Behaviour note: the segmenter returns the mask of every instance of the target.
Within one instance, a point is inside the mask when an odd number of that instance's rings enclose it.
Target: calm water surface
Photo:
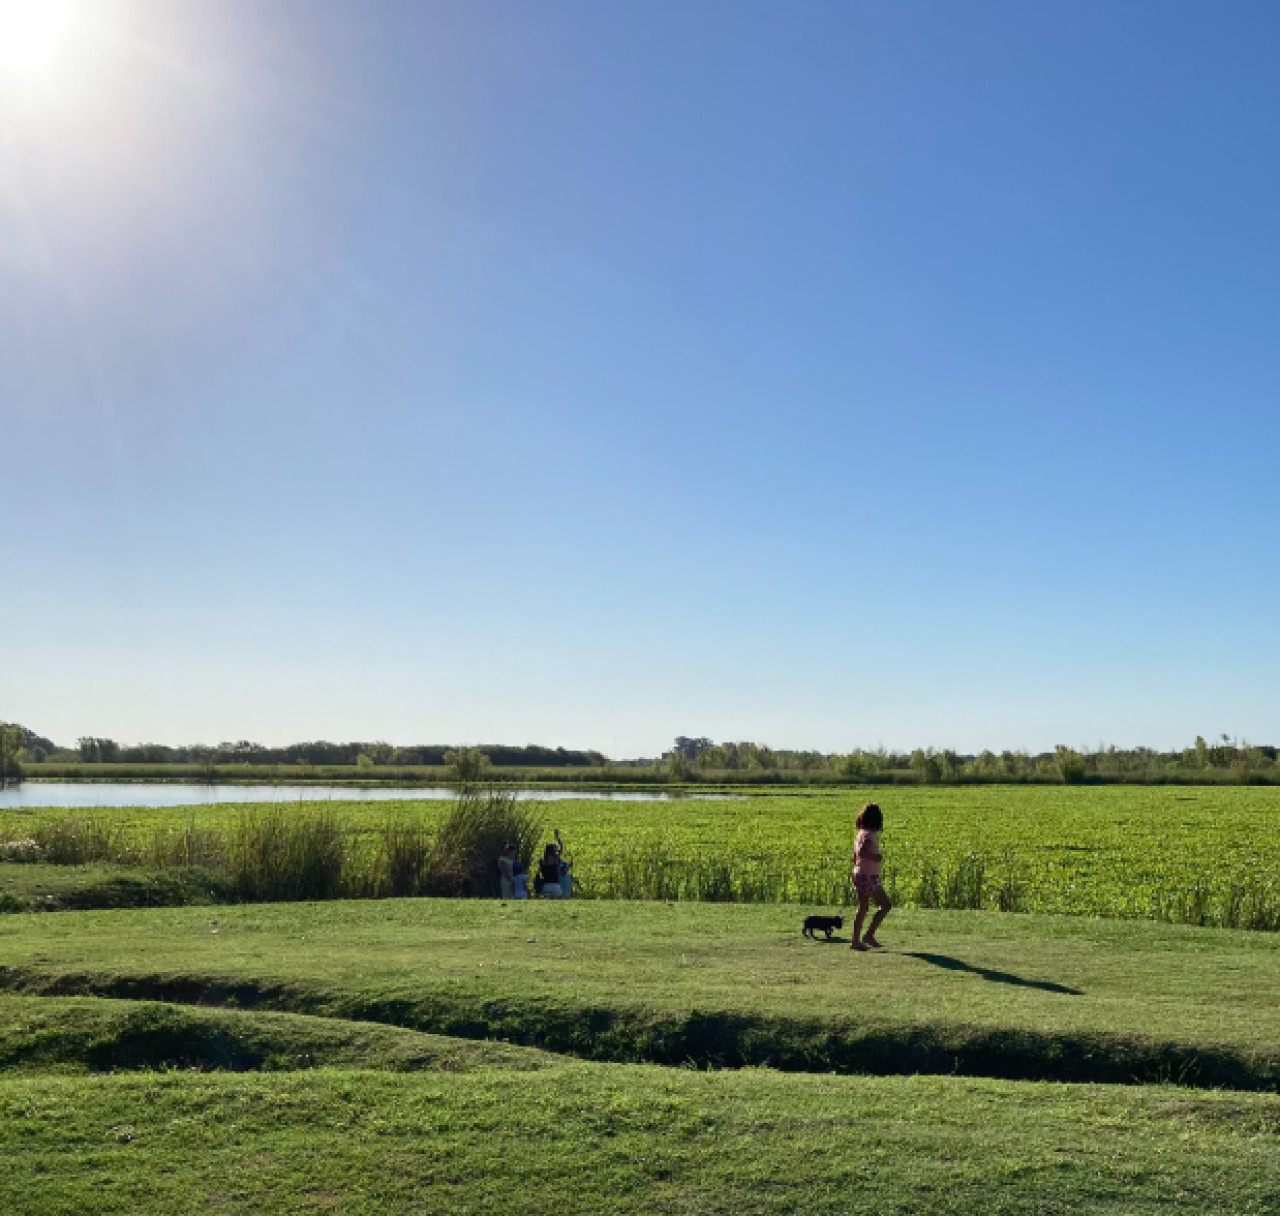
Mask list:
[[[439,800],[455,798],[455,789],[435,787],[367,788],[315,785],[231,785],[92,782],[27,782],[0,791],[0,807],[160,807],[233,803],[317,801]],[[669,801],[692,796],[664,791],[615,791],[517,788],[517,798],[550,801],[585,798],[624,801]],[[722,800],[733,795],[697,794],[692,797]]]

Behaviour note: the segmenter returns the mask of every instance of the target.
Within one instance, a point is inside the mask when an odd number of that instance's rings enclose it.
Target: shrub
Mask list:
[[[32,863],[45,861],[44,851],[35,839],[21,839],[0,841],[0,861],[16,863]]]

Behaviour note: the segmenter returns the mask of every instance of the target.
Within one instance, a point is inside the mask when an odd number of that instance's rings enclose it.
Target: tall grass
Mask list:
[[[517,856],[528,864],[533,861],[542,834],[541,807],[534,803],[518,800],[514,791],[494,787],[486,788],[464,787],[436,829],[430,875],[424,894],[462,896],[496,896],[499,892],[498,856],[506,845],[515,844]]]
[[[46,820],[38,823],[29,834],[39,850],[39,859],[49,864],[80,865],[103,861],[129,863],[136,861],[136,855],[122,827],[103,819],[77,819],[73,820]]]
[[[367,894],[372,896],[413,897],[425,894],[430,884],[435,853],[435,829],[419,816],[406,816],[386,825],[380,833],[379,853],[369,873]]]
[[[275,808],[263,812],[246,812],[227,843],[226,862],[236,896],[247,901],[325,900],[340,897],[344,892],[349,851],[344,824],[330,812],[297,815]]]
[[[426,817],[420,812],[409,812],[391,821],[375,834],[375,851],[363,880],[364,892],[374,896],[497,896],[499,892],[498,857],[506,845],[515,844],[518,858],[531,863],[542,835],[541,808],[536,802],[518,801],[514,791],[497,787],[466,786],[440,819]]]
[[[159,829],[143,840],[106,819],[50,819],[38,823],[24,839],[12,841],[0,860],[72,865],[106,862],[166,869],[199,868],[218,878],[235,899],[257,902],[320,900],[344,897],[441,896],[497,896],[498,887],[497,857],[507,844],[515,844],[519,858],[531,863],[542,835],[540,804],[518,800],[512,789],[468,787],[448,808],[442,819],[435,808],[407,812],[363,836],[331,810],[303,811],[281,806],[244,811],[237,822],[224,828]]]
[[[197,867],[213,870],[226,868],[229,841],[225,833],[210,829],[198,828],[192,823],[180,829],[161,828],[156,830],[140,851],[144,863],[157,868]]]

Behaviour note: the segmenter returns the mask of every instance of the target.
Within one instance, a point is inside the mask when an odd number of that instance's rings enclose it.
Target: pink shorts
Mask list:
[[[860,897],[870,897],[882,889],[879,876],[874,876],[858,871],[854,871],[852,878],[853,885],[856,892]]]

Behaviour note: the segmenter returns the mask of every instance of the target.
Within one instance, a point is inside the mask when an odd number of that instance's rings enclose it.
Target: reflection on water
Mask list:
[[[438,787],[362,788],[322,785],[229,785],[90,782],[29,782],[0,790],[0,808],[29,807],[159,807],[233,803],[317,801],[439,800],[455,798],[455,789]],[[667,801],[692,797],[722,800],[734,795],[669,792],[660,790],[618,791],[516,788],[517,798],[550,801],[584,798],[623,801]]]

